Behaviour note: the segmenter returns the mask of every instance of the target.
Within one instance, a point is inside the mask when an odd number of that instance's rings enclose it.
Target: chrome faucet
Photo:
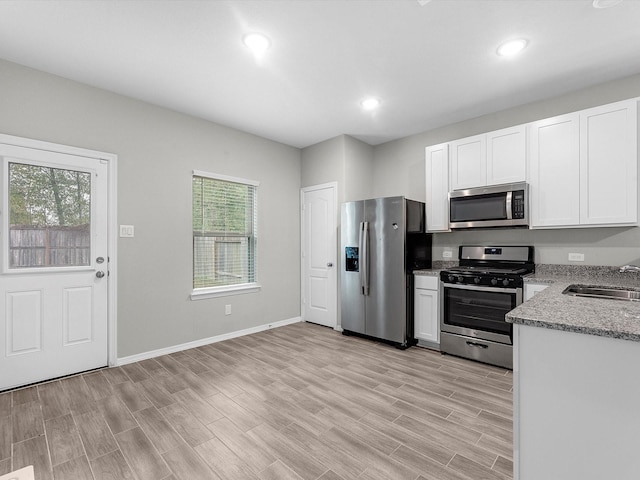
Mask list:
[[[620,267],[619,271],[620,273],[631,272],[640,272],[640,267],[633,265],[625,265],[621,267]]]

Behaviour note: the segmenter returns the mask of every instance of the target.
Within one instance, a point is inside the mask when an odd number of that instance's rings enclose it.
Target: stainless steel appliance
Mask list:
[[[523,276],[534,272],[534,248],[530,246],[459,246],[459,266],[441,272],[441,340],[440,347],[442,352],[508,368],[513,368],[512,347],[512,324],[506,322],[505,314],[523,302]]]
[[[425,234],[424,203],[410,200],[400,197],[389,197],[344,203],[341,207],[341,325],[345,334],[359,334],[394,343],[404,349],[413,343],[413,270],[431,268],[431,234]]]
[[[525,182],[495,186],[475,188],[466,190],[449,192],[450,224],[450,229],[459,229],[497,227],[519,227],[527,226],[529,222],[528,193],[528,186]]]

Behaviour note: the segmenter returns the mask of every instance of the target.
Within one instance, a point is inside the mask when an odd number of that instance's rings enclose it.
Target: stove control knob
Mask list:
[[[477,284],[479,284],[481,281],[480,277],[475,277],[474,279],[474,283]]]
[[[495,286],[495,284],[496,286],[498,282],[497,279],[493,278],[491,280],[491,284]]]
[[[502,282],[502,283],[505,287],[509,285],[509,279],[504,279]]]
[[[457,279],[459,283],[463,283],[464,279],[464,277],[462,276],[458,276]]]
[[[448,277],[447,278],[450,283],[454,281],[455,277],[452,275],[448,275]]]

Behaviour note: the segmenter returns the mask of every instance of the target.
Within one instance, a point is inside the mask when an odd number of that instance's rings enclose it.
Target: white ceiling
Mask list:
[[[263,136],[299,148],[345,133],[373,145],[640,72],[640,0],[626,0],[610,9],[594,9],[591,0],[406,0],[191,1],[125,0],[46,1],[0,0],[0,58],[48,72]],[[269,36],[273,45],[259,62],[242,44],[242,35],[255,30]],[[517,59],[498,58],[494,51],[501,42],[512,37],[525,37],[530,45]],[[358,103],[366,96],[377,96],[384,102],[376,112],[363,112]]]

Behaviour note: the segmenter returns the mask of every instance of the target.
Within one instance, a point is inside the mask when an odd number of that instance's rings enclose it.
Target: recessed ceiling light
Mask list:
[[[593,7],[597,9],[601,9],[608,8],[612,7],[622,2],[622,0],[593,0]]]
[[[524,49],[527,45],[527,41],[524,39],[517,39],[515,40],[511,40],[506,42],[499,46],[497,50],[497,54],[501,56],[511,56],[515,55]]]
[[[367,99],[366,99],[361,102],[361,106],[366,110],[371,110],[375,109],[380,106],[381,102],[379,99],[375,98],[369,98]]]
[[[256,54],[262,54],[270,47],[270,43],[269,39],[265,35],[257,33],[251,33],[243,36],[243,43]]]

